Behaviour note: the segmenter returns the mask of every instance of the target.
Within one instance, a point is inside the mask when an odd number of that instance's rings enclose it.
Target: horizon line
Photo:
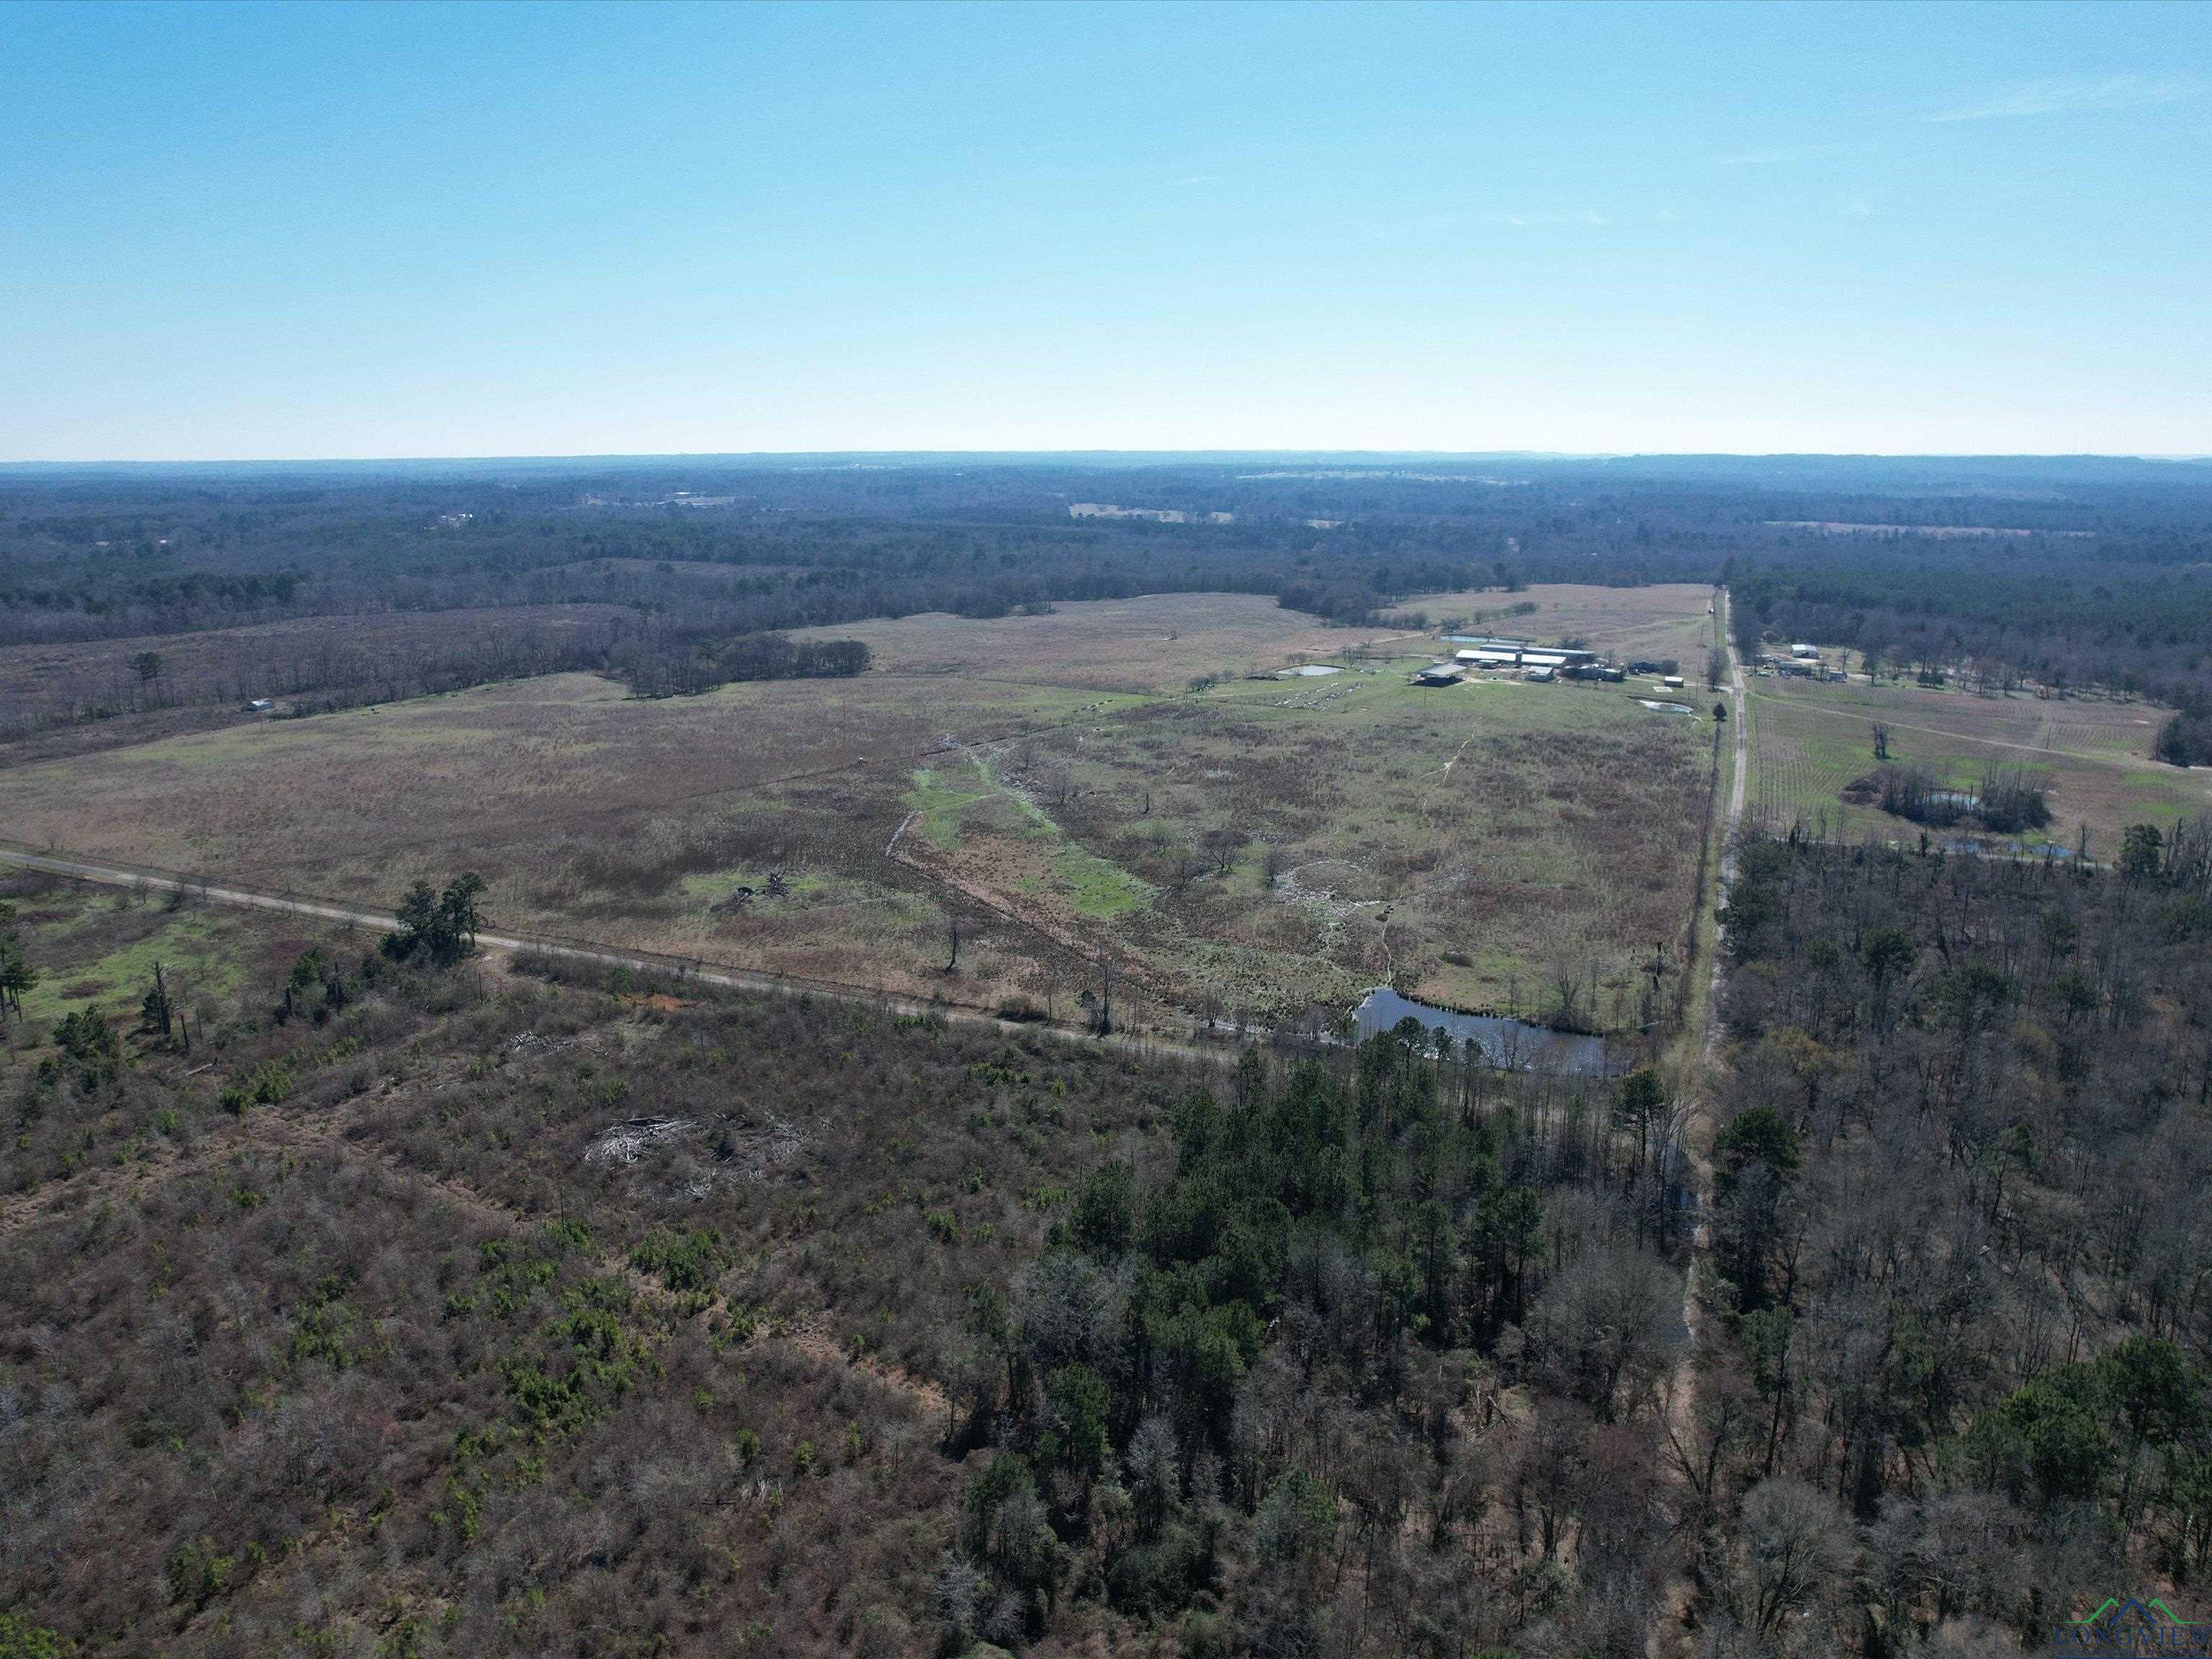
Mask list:
[[[1085,447],[1051,449],[866,449],[514,453],[510,453],[193,457],[0,459],[0,473],[174,469],[255,469],[258,468],[591,465],[605,463],[863,460],[922,462],[1015,460],[1141,459],[1245,461],[1264,459],[1316,461],[1330,459],[1575,463],[1667,460],[2056,462],[2070,461],[2130,461],[2153,465],[2201,465],[2212,461],[2212,453],[2116,451],[1711,450],[1620,450],[1583,451],[1317,447],[1212,447],[1168,449]]]

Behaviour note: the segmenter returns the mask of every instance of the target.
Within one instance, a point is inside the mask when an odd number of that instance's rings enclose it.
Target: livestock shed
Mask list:
[[[1485,649],[1504,651],[1516,653],[1525,649],[1534,648],[1535,641],[1528,639],[1454,634],[1444,636],[1449,642]]]

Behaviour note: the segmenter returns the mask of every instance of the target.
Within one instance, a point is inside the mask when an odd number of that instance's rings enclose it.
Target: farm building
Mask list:
[[[1820,654],[1817,647],[1809,643],[1800,642],[1790,645],[1790,655],[1796,659],[1817,659]]]
[[[1446,664],[1436,664],[1417,673],[1411,682],[1417,685],[1429,687],[1449,686],[1462,683],[1461,675],[1453,665]]]
[[[1516,654],[1522,650],[1535,648],[1535,642],[1528,639],[1480,635],[1449,635],[1445,636],[1449,642],[1484,649],[1502,651]]]
[[[1455,660],[1468,665],[1488,667],[1544,667],[1556,669],[1595,664],[1598,659],[1595,652],[1583,648],[1540,647],[1526,642],[1481,640],[1455,653]],[[1462,636],[1451,636],[1453,643],[1461,642]]]

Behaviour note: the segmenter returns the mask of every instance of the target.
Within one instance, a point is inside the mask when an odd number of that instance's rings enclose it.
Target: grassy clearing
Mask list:
[[[188,1010],[229,1001],[241,988],[256,947],[274,937],[269,919],[214,908],[164,908],[158,899],[143,902],[125,890],[81,885],[40,878],[7,878],[28,956],[42,977],[23,1000],[23,1021],[9,1033],[12,1041],[38,1045],[50,1023],[90,1003],[122,1025],[134,1024],[158,962],[173,995]]]
[[[1700,671],[1711,639],[1713,588],[1701,584],[1668,584],[1629,589],[1540,583],[1521,591],[1484,590],[1420,595],[1408,599],[1393,616],[1423,615],[1432,627],[1458,620],[1467,623],[1468,630],[1554,643],[1581,637],[1592,647],[1624,659],[1676,659],[1691,675]],[[1504,613],[1521,605],[1534,605],[1534,611],[1516,616]]]
[[[1035,775],[1070,776],[1075,787],[1062,819],[1066,833],[1111,864],[1142,876],[1161,897],[1120,930],[1133,953],[1182,977],[1187,994],[1223,1007],[1279,1008],[1286,987],[1317,1000],[1342,1001],[1382,979],[1462,1006],[1534,1007],[1553,954],[1597,960],[1609,994],[1620,991],[1639,925],[1665,938],[1678,928],[1696,827],[1664,828],[1694,790],[1699,762],[1695,723],[1654,714],[1599,688],[1474,684],[1437,691],[1407,685],[1411,658],[1323,680],[1229,684],[1096,730],[1062,735],[1030,763]]]
[[[1406,639],[1408,630],[1389,628],[1351,630],[1327,625],[1253,594],[1168,594],[1127,600],[1062,603],[1046,616],[972,620],[937,613],[798,632],[793,637],[855,638],[869,644],[878,672],[890,675],[985,678],[1110,694],[1085,703],[1085,713],[1115,713],[1136,695],[1180,693],[1198,677],[1232,678],[1310,662],[1342,661],[1345,654]]]
[[[1138,878],[1079,847],[1068,845],[1055,851],[1052,870],[1066,892],[1069,904],[1077,914],[1092,921],[1110,922],[1149,907],[1152,898],[1150,888]]]
[[[555,676],[351,714],[201,734],[0,771],[0,836],[254,884],[386,904],[412,880],[476,868],[490,882],[485,911],[498,925],[986,1006],[1014,994],[1064,1004],[1103,951],[1116,963],[1118,1002],[1279,1018],[1315,1002],[1341,1006],[1378,981],[1461,1006],[1540,1008],[1539,985],[1571,961],[1601,981],[1601,1018],[1620,1013],[1652,940],[1677,939],[1688,906],[1706,761],[1705,723],[1643,710],[1617,688],[1475,684],[1436,691],[1407,684],[1428,642],[1350,634],[1242,596],[1175,596],[971,624],[927,617],[871,625],[888,670],[848,681],[734,685],[701,697],[640,703],[592,676]],[[1241,662],[1269,670],[1326,655],[1347,672],[1308,679],[1221,678]],[[948,907],[967,915],[957,974],[945,973]],[[1620,594],[1594,590],[1589,604],[1628,618]],[[765,902],[768,872],[783,872],[792,892]],[[1680,598],[1662,593],[1661,626],[1674,626]]]
[[[915,785],[904,799],[915,816],[910,829],[947,851],[959,847],[963,841],[962,821],[969,809],[994,797],[997,791],[980,780],[969,784],[960,781],[950,768],[921,768],[914,773]]]
[[[761,907],[798,906],[833,901],[840,885],[823,873],[805,871],[792,876],[769,866],[717,871],[684,878],[677,889],[684,896],[708,908],[744,895],[749,904]],[[781,876],[786,890],[779,896],[769,894],[770,882]]]
[[[2028,841],[2073,846],[2085,830],[2094,851],[2115,848],[2129,823],[2166,820],[2212,805],[2212,781],[2148,760],[2158,712],[2140,704],[2100,701],[1978,696],[1967,692],[1901,686],[1831,685],[1788,680],[1752,680],[1753,756],[1747,814],[1771,830],[1796,822],[1853,840],[1869,834],[1892,840],[1917,837],[1917,829],[1875,808],[1844,802],[1840,792],[1876,769],[1871,729],[1877,721],[1887,728],[1892,763],[1920,767],[1954,788],[1970,789],[1992,768],[2018,769],[2047,787],[2054,823]]]
[[[976,750],[962,756],[972,784],[951,767],[919,769],[906,802],[915,815],[910,829],[942,851],[955,852],[965,847],[972,835],[1045,843],[1044,874],[1019,878],[1015,885],[1030,899],[1056,899],[1076,915],[1092,921],[1110,921],[1149,906],[1153,896],[1148,885],[1120,867],[1066,839],[1058,822],[1021,789],[1001,780],[993,751]]]

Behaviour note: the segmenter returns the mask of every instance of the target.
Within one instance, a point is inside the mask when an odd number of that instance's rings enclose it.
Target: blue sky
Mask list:
[[[0,459],[167,459],[920,448],[1258,448],[2212,453],[2212,6],[1279,7],[1220,6],[0,6]]]

